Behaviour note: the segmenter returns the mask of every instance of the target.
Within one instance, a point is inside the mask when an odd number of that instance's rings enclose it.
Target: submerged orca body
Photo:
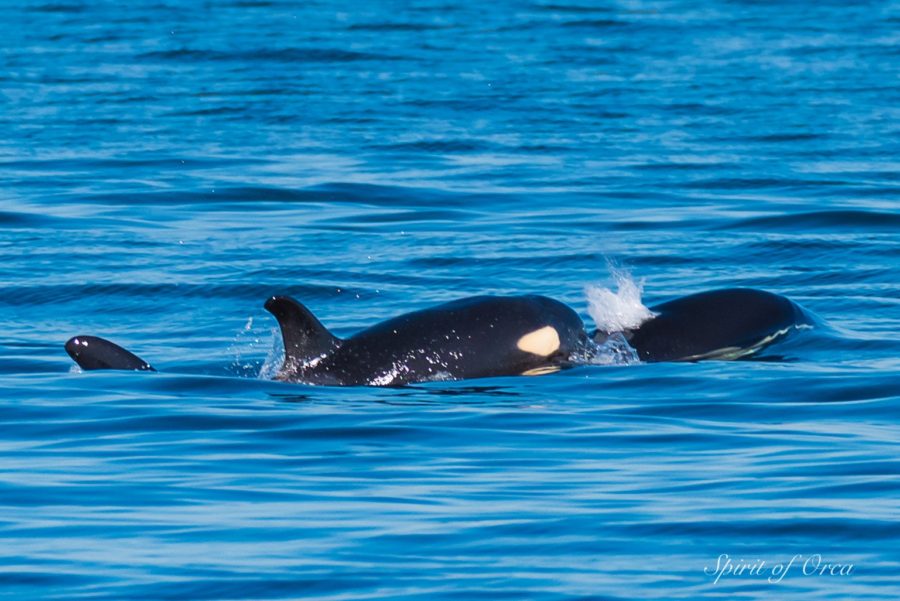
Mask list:
[[[276,379],[311,384],[394,386],[423,381],[452,380],[511,375],[536,375],[556,371],[573,363],[571,358],[592,344],[577,313],[565,304],[543,296],[496,297],[482,296],[463,299],[395,317],[343,339],[333,336],[306,307],[287,296],[274,296],[264,306],[277,318],[283,338],[286,357]],[[655,316],[634,329],[622,333],[643,361],[694,361],[704,359],[733,359],[752,354],[797,327],[810,322],[798,306],[780,295],[749,289],[732,289],[700,293],[652,307]],[[98,337],[78,336],[65,343],[68,353],[84,370],[105,369],[154,371],[148,363],[115,344]],[[600,342],[613,333],[594,332],[593,339]]]
[[[623,333],[629,343],[637,352],[640,359],[649,362],[674,361],[695,361],[705,359],[735,359],[755,353],[796,328],[810,324],[810,320],[796,304],[780,295],[753,289],[728,289],[704,292],[677,299],[652,307],[655,317],[643,323],[637,329]]]

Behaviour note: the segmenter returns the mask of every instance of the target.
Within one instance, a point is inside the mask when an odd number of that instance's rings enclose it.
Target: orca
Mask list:
[[[640,359],[646,362],[679,361],[697,361],[705,359],[733,360],[754,354],[796,329],[812,326],[812,322],[799,306],[787,298],[773,293],[754,289],[737,288],[702,292],[650,307],[655,316],[633,330],[622,332],[631,347],[635,349]],[[603,332],[593,335],[595,342],[603,341]]]
[[[454,380],[509,375],[548,373],[563,368],[571,354],[588,341],[584,326],[577,313],[565,304],[543,296],[521,296],[515,297],[481,296],[463,299],[402,315],[377,324],[344,340],[335,337],[299,302],[287,296],[274,296],[264,305],[278,320],[284,341],[285,361],[276,379],[313,383],[349,385],[399,385],[426,380]]]
[[[264,306],[278,320],[286,356],[275,378],[282,381],[327,385],[399,386],[417,382],[550,373],[578,364],[586,349],[621,333],[643,362],[735,359],[751,355],[810,321],[798,306],[783,296],[753,289],[727,289],[700,293],[667,302],[651,308],[654,316],[634,329],[619,333],[596,330],[589,336],[578,313],[563,303],[543,296],[476,296],[393,317],[344,339],[336,337],[303,305],[289,296],[270,296]],[[77,336],[65,343],[68,354],[85,370],[107,369],[155,371],[149,363],[110,341],[91,336]]]

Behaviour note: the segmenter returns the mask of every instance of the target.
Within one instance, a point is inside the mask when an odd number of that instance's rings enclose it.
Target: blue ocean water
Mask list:
[[[25,0],[0,4],[0,391],[0,597],[37,599],[789,599],[895,599],[900,597],[900,274],[900,3],[817,2],[512,0],[494,4],[444,2],[136,1]],[[750,361],[581,367],[553,375],[424,384],[397,389],[309,387],[267,380],[279,350],[275,324],[261,305],[271,293],[291,293],[341,336],[402,312],[469,295],[540,293],[568,302],[592,326],[583,287],[610,282],[610,265],[630,270],[648,305],[716,287],[749,286],[789,295],[819,323]],[[152,361],[163,373],[78,373],[62,348],[69,335],[104,335]]]

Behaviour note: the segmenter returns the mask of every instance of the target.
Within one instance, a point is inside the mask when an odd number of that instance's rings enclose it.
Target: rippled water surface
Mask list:
[[[896,2],[742,2],[526,0],[494,3],[216,1],[123,3],[29,0],[0,4],[0,409],[0,597],[69,599],[690,599],[713,598],[895,599],[900,597],[900,340],[900,5]],[[610,264],[630,270],[648,305],[715,287],[750,286],[788,295],[816,317],[817,324],[749,361],[580,367],[554,375],[426,384],[397,389],[309,387],[266,380],[279,351],[274,321],[261,307],[268,295],[285,292],[303,301],[340,336],[390,316],[468,295],[540,293],[568,302],[593,328],[583,287],[610,282]],[[62,348],[67,337],[84,333],[108,336],[154,363],[162,373],[77,372]],[[764,566],[716,576],[724,554],[734,562]]]

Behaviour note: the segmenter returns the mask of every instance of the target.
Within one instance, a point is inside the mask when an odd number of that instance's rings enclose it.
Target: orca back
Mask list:
[[[799,307],[785,297],[764,291],[738,288],[703,292],[664,303],[651,308],[657,315],[629,333],[629,344],[636,349],[641,360],[650,362],[698,360],[708,358],[736,358],[754,352],[808,320]]]
[[[429,380],[462,379],[519,374],[560,365],[586,336],[581,319],[571,308],[557,301],[539,296],[500,297],[480,295],[399,316],[377,324],[346,339],[307,376],[344,384],[397,385]]]

